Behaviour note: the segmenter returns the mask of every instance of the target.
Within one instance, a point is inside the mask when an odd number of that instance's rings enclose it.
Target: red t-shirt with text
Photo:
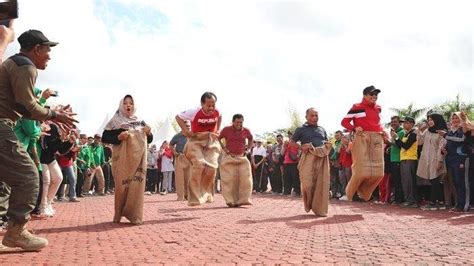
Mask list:
[[[202,132],[217,132],[217,123],[219,119],[220,115],[219,111],[216,108],[211,114],[207,115],[203,112],[202,108],[198,107],[198,108],[185,111],[177,115],[182,119],[190,121],[191,123],[191,131],[195,133]]]

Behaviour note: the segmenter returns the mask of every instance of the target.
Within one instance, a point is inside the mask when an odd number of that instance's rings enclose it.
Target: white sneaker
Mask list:
[[[50,209],[49,205],[47,206],[43,209],[41,211],[41,215],[45,216],[46,217],[51,217],[55,214],[53,214],[51,209]]]
[[[341,200],[347,201],[348,199],[346,195],[343,196],[338,199]]]
[[[51,202],[48,206],[49,210],[51,214],[51,216],[54,216],[56,212],[55,211],[55,210],[52,205]]]
[[[146,191],[145,194],[146,195],[151,195],[151,192],[150,191]]]

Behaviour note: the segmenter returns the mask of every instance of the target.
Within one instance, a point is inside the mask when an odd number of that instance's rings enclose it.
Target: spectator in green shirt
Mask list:
[[[81,149],[78,155],[77,160],[78,173],[77,178],[76,189],[76,193],[77,197],[84,197],[82,192],[86,193],[90,190],[83,190],[84,182],[86,177],[90,175],[93,164],[93,156],[90,148],[87,144],[87,136],[84,134],[80,134],[79,142],[80,140]]]
[[[341,142],[343,134],[342,131],[338,130],[339,131],[336,131],[334,136],[335,138],[335,142],[333,148],[332,148],[329,156],[330,162],[330,189],[332,197],[338,198],[342,197],[343,194],[345,194],[343,190],[342,189],[343,186],[341,185],[339,173],[340,168],[340,164],[338,159],[339,157],[339,153],[341,145]]]
[[[391,144],[390,149],[390,159],[391,163],[390,176],[390,181],[392,193],[392,202],[399,203],[397,204],[404,202],[404,196],[402,188],[400,168],[400,147],[395,144],[395,140],[392,140],[390,144]],[[403,128],[400,125],[400,116],[392,116],[390,125],[391,127],[391,131],[396,133],[400,139],[404,136]]]
[[[85,178],[83,190],[88,191],[91,187],[92,182],[94,177],[96,177],[98,183],[97,188],[95,192],[99,195],[106,195],[104,190],[105,186],[105,181],[103,172],[102,167],[105,163],[105,157],[104,150],[103,146],[101,142],[101,136],[97,134],[94,137],[94,142],[90,145],[90,149],[92,154],[93,161],[93,165],[91,168],[91,175]]]

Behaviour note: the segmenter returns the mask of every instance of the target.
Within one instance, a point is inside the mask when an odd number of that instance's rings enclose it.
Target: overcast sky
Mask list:
[[[459,93],[464,100],[474,100],[473,48],[473,4],[469,1],[224,1],[90,0],[73,1],[55,0],[20,0],[19,18],[14,26],[18,35],[28,29],[40,29],[51,40],[61,43],[51,51],[51,60],[47,69],[40,72],[37,86],[43,89],[48,87],[59,91],[58,103],[71,103],[79,115],[80,126],[86,133],[95,134],[107,113],[112,114],[117,108],[120,98],[129,93],[135,96],[139,115],[148,122],[162,121],[181,111],[199,105],[200,95],[205,91],[214,91],[218,97],[217,106],[223,115],[225,125],[229,124],[233,114],[242,113],[245,117],[245,125],[257,134],[289,126],[288,108],[295,108],[303,115],[305,108],[316,107],[320,113],[320,124],[330,132],[340,129],[340,122],[353,103],[361,100],[363,88],[371,84],[383,91],[379,96],[383,119],[387,122],[391,114],[389,107],[404,107],[413,101],[417,107],[425,107],[452,99]],[[16,53],[20,46],[16,42],[8,48],[6,56]]]

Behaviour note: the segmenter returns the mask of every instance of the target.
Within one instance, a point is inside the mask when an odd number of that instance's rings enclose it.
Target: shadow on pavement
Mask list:
[[[162,224],[181,222],[192,220],[197,218],[188,217],[190,218],[175,218],[159,220],[144,221],[143,225],[134,225],[130,223],[126,222],[117,223],[109,222],[105,222],[96,224],[76,226],[70,227],[54,228],[46,229],[48,228],[39,229],[35,230],[35,233],[53,233],[72,232],[76,231],[93,232],[100,232],[112,230],[127,227],[136,227],[149,225]]]
[[[314,215],[307,214],[309,215],[301,215],[285,217],[273,218],[261,220],[241,220],[235,223],[239,224],[243,224],[247,225],[252,224],[266,223],[283,222],[287,224],[287,225],[296,229],[307,229],[319,225],[337,224],[346,223],[364,220],[363,216],[361,214],[351,215],[336,215],[325,217],[321,217]],[[297,222],[299,221],[310,221],[308,222]]]
[[[342,201],[332,200],[330,204],[345,208],[346,207],[353,209],[354,212],[377,214],[378,213],[387,215],[398,216],[413,216],[423,220],[445,220],[448,222],[455,224],[467,224],[474,223],[474,218],[473,213],[454,213],[447,210],[427,211],[422,210],[419,208],[403,208],[396,205],[383,205],[375,204],[371,202],[358,202]]]
[[[197,206],[181,208],[171,209],[160,210],[157,212],[166,213],[170,213],[184,211],[207,211],[225,209],[232,209],[226,206],[212,207],[204,207],[204,205],[200,205],[202,206]],[[235,209],[237,208],[232,208]]]
[[[447,222],[451,223],[453,225],[462,225],[473,224],[474,222],[474,215],[473,213],[467,214],[462,214],[459,216],[448,219]]]
[[[16,254],[31,253],[36,253],[41,251],[31,251],[23,250],[19,248],[3,248],[5,249],[0,249],[0,255]]]

